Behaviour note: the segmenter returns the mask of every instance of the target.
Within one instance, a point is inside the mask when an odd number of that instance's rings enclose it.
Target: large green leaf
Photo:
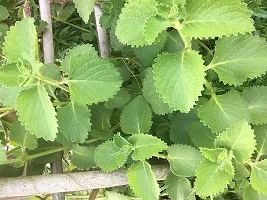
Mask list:
[[[186,8],[187,14],[185,19],[182,25],[182,34],[191,37],[197,37],[201,38],[203,37],[207,38],[211,37],[213,38],[222,36],[227,35],[250,32],[254,30],[253,24],[253,20],[250,18],[251,14],[246,5],[239,0],[201,0],[188,0],[186,4]]]
[[[150,165],[147,162],[143,161],[139,161],[136,163],[132,164],[128,170],[128,177],[130,186],[134,192],[137,196],[142,198],[142,200],[158,200],[160,192],[158,184],[152,170]]]
[[[73,1],[75,4],[75,8],[76,6],[77,11],[85,23],[88,23],[89,19],[90,16],[94,8],[94,0],[75,0]]]
[[[267,71],[267,57],[265,56],[267,53],[267,43],[265,39],[258,36],[248,35],[239,35],[237,36],[223,37],[216,42],[216,46],[214,58],[208,67],[214,70],[219,76],[220,80],[227,84],[238,85],[242,84],[246,79],[250,78],[254,78],[261,75]],[[245,24],[239,23],[243,26]]]
[[[145,34],[145,25],[147,21],[150,17],[158,15],[157,14],[157,4],[155,0],[129,0],[125,5],[121,13],[118,22],[117,20],[116,35],[122,44],[129,44],[132,46],[141,46],[149,44],[147,41]]]
[[[36,52],[38,51],[37,34],[34,24],[34,19],[32,18],[24,18],[23,20],[16,22],[15,26],[12,26],[8,32],[7,31],[7,35],[5,39],[3,51],[8,61],[12,61],[16,62],[19,58],[21,59],[26,58],[32,61],[36,59],[38,54]]]
[[[87,146],[81,146],[77,144],[75,144],[72,148],[72,153],[71,160],[72,164],[73,164],[78,167],[82,169],[89,169],[95,166],[94,159],[94,155],[95,147],[90,146],[86,147]]]
[[[152,114],[149,106],[142,96],[138,96],[128,104],[125,107],[121,115],[120,124],[123,132],[130,134],[138,134],[145,133],[149,131],[152,125]]]
[[[71,103],[66,106],[60,108],[58,111],[57,115],[59,128],[65,137],[74,142],[79,142],[81,143],[85,141],[88,136],[88,132],[91,130],[91,125],[90,121],[91,113],[87,106],[82,105],[78,105]]]
[[[224,148],[224,147],[232,151],[237,161],[241,163],[246,163],[250,158],[256,148],[255,134],[254,136],[253,132],[254,132],[249,124],[245,121],[244,121],[231,126],[230,128],[223,132],[219,134],[219,135],[215,141],[215,146],[218,147]]]
[[[132,157],[135,160],[143,160],[151,158],[153,155],[158,153],[166,149],[167,149],[167,144],[156,137],[149,135],[141,134],[137,134],[132,136],[131,136],[128,141],[133,145],[134,151]]]
[[[244,200],[262,200],[267,199],[267,195],[265,195],[262,193],[256,190],[255,191],[251,185],[249,185],[245,188],[244,193]]]
[[[264,194],[267,194],[267,159],[266,159],[252,165],[252,170],[250,180],[250,182],[253,188]]]
[[[26,128],[31,134],[35,134],[38,138],[42,137],[46,140],[50,140],[52,141],[56,138],[57,130],[58,125],[57,124],[56,113],[51,102],[49,97],[45,89],[44,85],[39,84],[31,88],[23,91],[19,95],[17,99],[17,110],[19,119]]]
[[[263,125],[261,126],[257,126],[253,127],[254,131],[255,136],[256,134],[257,147],[258,153],[265,155],[267,155],[267,125]]]
[[[201,197],[214,196],[219,193],[224,191],[225,187],[226,188],[230,181],[233,177],[233,175],[222,169],[223,167],[223,163],[219,163],[211,162],[207,160],[203,160],[205,161],[201,162],[197,170],[196,176],[197,176],[195,184],[196,193]]]
[[[200,152],[200,151],[194,148],[194,147],[183,145],[177,144],[169,147],[167,151],[168,153],[167,159],[168,159],[172,173],[176,175],[177,176],[195,176],[196,170],[199,164],[203,159],[203,157]]]
[[[242,95],[245,101],[248,106],[249,111],[251,118],[250,122],[253,124],[257,125],[266,124],[267,122],[267,103],[266,105],[267,99],[267,87],[261,86],[257,86],[259,87],[253,87],[247,88],[243,91]]]
[[[101,102],[107,100],[116,94],[119,90],[122,83],[119,73],[113,65],[108,61],[102,58],[97,57],[93,55],[83,54],[85,55],[76,55],[71,57],[70,62],[69,76],[67,82],[70,88],[70,93],[72,101],[81,104],[89,104]]]
[[[155,113],[156,114],[162,115],[173,112],[173,109],[166,103],[164,103],[163,99],[160,97],[156,90],[154,78],[153,80],[153,74],[151,70],[150,69],[147,73],[146,77],[143,82],[143,90],[142,88],[143,94],[147,102],[151,105],[152,109]]]
[[[203,89],[203,85],[205,81],[204,76],[205,76],[203,62],[200,55],[196,52],[192,51],[190,52],[186,52],[167,54],[163,54],[157,57],[153,66],[154,70],[154,74],[155,84],[158,92],[163,101],[169,104],[174,110],[178,110],[188,113],[198,99],[198,96],[200,96]]]
[[[249,117],[248,107],[237,91],[231,91],[223,95],[213,96],[212,96],[210,100],[206,103],[200,106],[198,110],[198,115],[203,123],[205,125],[211,128],[212,132],[219,133],[223,131],[227,128],[234,124],[243,120],[251,121],[250,120],[250,115]]]
[[[165,182],[167,192],[172,200],[195,200],[195,196],[193,192],[192,194],[192,188],[190,182],[187,178],[183,177],[178,177],[170,173],[167,178]]]
[[[15,142],[19,145],[24,149],[28,148],[29,149],[35,149],[37,146],[37,137],[25,129],[18,120],[17,120],[13,122],[10,131],[11,131],[10,136],[11,141]]]
[[[4,147],[1,143],[1,139],[0,141],[0,165],[6,162],[7,158],[5,152]]]

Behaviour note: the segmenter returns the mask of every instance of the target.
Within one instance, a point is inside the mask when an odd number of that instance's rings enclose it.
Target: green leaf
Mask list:
[[[95,55],[93,56],[97,57],[97,53],[94,47],[90,44],[83,44],[85,45],[81,45],[71,48],[66,54],[66,55],[63,60],[61,64],[61,68],[65,73],[69,73],[70,71],[70,62],[71,58],[76,56],[77,55],[86,55],[84,54],[91,55]]]
[[[256,145],[255,136],[251,127],[246,121],[241,122],[237,123],[229,128],[225,131],[220,134],[219,135],[215,141],[215,146],[217,147],[226,148],[232,151],[237,161],[241,163],[246,163],[250,158],[256,148]]]
[[[22,59],[26,57],[31,61],[33,61],[37,59],[38,44],[37,41],[37,33],[34,24],[34,19],[32,18],[24,18],[23,20],[16,22],[15,26],[12,26],[8,32],[7,31],[7,35],[5,38],[4,46],[3,50],[4,54],[8,60],[12,62],[12,61],[16,62],[19,58]]]
[[[134,135],[129,138],[128,141],[133,145],[134,151],[132,156],[133,160],[143,160],[151,158],[153,155],[158,153],[168,148],[167,144],[156,137],[150,135],[140,134],[136,134],[138,135]]]
[[[24,89],[26,88],[19,87],[15,87],[11,88],[1,85],[0,86],[0,102],[2,102],[4,106],[15,108],[16,107],[15,103],[16,105],[16,100],[20,92]]]
[[[186,4],[186,8],[187,14],[182,25],[182,34],[191,37],[197,37],[201,38],[203,37],[207,38],[211,37],[213,38],[222,36],[227,35],[250,32],[254,30],[253,21],[250,17],[251,17],[251,13],[248,9],[246,5],[239,0],[208,0],[204,1],[194,0],[188,0]]]
[[[3,141],[0,140],[0,165],[3,164],[7,161],[7,158],[5,152],[4,147],[1,143]]]
[[[158,15],[157,14],[157,4],[155,0],[145,0],[147,1],[139,0],[129,0],[125,5],[121,13],[118,21],[117,22],[116,32],[115,33],[121,43],[126,44],[128,44],[132,46],[141,46],[151,44],[151,42],[149,43],[145,35],[145,26],[147,21],[150,17]],[[129,25],[130,22],[130,27]]]
[[[159,199],[160,191],[158,184],[152,170],[150,165],[147,162],[143,161],[137,161],[139,162],[135,163],[129,167],[128,171],[128,175],[129,183],[131,188],[138,197],[142,198],[142,200],[157,200]]]
[[[256,190],[255,191],[251,185],[249,185],[245,188],[244,193],[244,200],[262,200],[267,199],[267,195],[265,195],[262,193]]]
[[[57,115],[59,128],[61,132],[62,132],[64,136],[74,142],[78,142],[80,143],[84,142],[87,138],[88,137],[88,133],[91,129],[91,125],[90,121],[91,113],[87,106],[82,105],[78,105],[71,103],[66,106],[60,108],[58,111]]]
[[[110,172],[115,170],[118,169],[124,165],[128,157],[128,156],[132,150],[133,149],[129,146],[125,145],[125,147],[120,149],[120,148],[117,147],[113,141],[108,141],[104,143],[103,143],[97,147],[94,156],[94,160],[97,166],[98,165],[103,171],[108,172]]]
[[[266,159],[252,165],[252,170],[250,180],[250,182],[253,188],[258,191],[264,193],[262,194],[267,194],[267,159]]]
[[[73,2],[75,3],[75,7],[76,7],[78,13],[85,23],[88,23],[89,19],[90,16],[93,10],[94,6],[94,0],[74,0]]]
[[[214,143],[216,136],[216,134],[212,133],[211,129],[206,126],[202,125],[204,124],[199,121],[196,121],[190,126],[188,130],[190,138],[195,147],[201,147],[212,148],[214,147]]]
[[[89,169],[95,166],[94,159],[94,157],[95,147],[89,146],[81,146],[77,144],[75,144],[72,148],[72,153],[71,160],[72,164],[73,164],[81,169]]]
[[[31,88],[23,91],[19,95],[17,99],[17,111],[19,119],[26,128],[30,133],[35,134],[38,138],[42,137],[46,140],[50,140],[52,141],[56,138],[57,130],[58,125],[57,124],[56,113],[51,102],[49,97],[45,89],[44,85],[39,84]]]
[[[180,51],[184,49],[185,46],[183,41],[179,33],[176,29],[174,29],[169,32],[168,33],[167,41],[166,42],[164,47],[163,52],[170,53],[175,53]]]
[[[250,122],[253,124],[257,125],[266,124],[267,122],[267,112],[266,114],[267,107],[266,103],[267,99],[267,87],[261,86],[257,86],[259,87],[253,87],[247,88],[243,91],[242,96],[248,106],[249,111],[251,118]]]
[[[0,5],[0,21],[6,20],[9,16],[8,10],[4,7],[4,6]]]
[[[234,180],[244,180],[242,179],[246,178],[250,176],[250,174],[248,170],[244,165],[239,163],[236,161],[234,161],[235,169],[235,173]]]
[[[131,146],[131,143],[130,143],[124,138],[119,134],[121,133],[118,133],[114,135],[113,139],[114,143],[116,146],[116,147],[121,148],[125,146]]]
[[[28,148],[29,149],[35,149],[37,146],[37,137],[25,129],[18,120],[17,120],[13,122],[10,131],[10,139],[14,142],[15,142],[24,149]]]
[[[102,58],[91,55],[86,54],[84,55],[80,55],[72,56],[70,60],[70,69],[69,76],[67,82],[70,88],[70,93],[72,101],[79,104],[90,104],[102,102],[107,100],[116,94],[119,90],[122,84],[122,81],[116,68],[108,61]]]
[[[107,200],[130,200],[132,199],[128,197],[123,195],[124,194],[122,194],[115,192],[106,192],[105,195],[106,193]]]
[[[257,148],[258,152],[263,155],[267,155],[267,125],[263,125],[261,126],[257,126],[253,127],[254,131],[255,136],[256,134]]]
[[[213,132],[218,133],[222,132],[223,131],[227,128],[234,124],[243,120],[245,120],[249,121],[250,118],[248,110],[248,107],[237,91],[233,90],[223,95],[214,96],[206,103],[200,106],[198,110],[198,115],[205,126],[208,126]]]
[[[126,89],[122,88],[121,89],[114,97],[113,97],[107,101],[105,102],[105,106],[110,109],[119,108],[123,107],[126,104],[131,100],[131,96],[129,92]]]
[[[198,96],[200,96],[203,89],[203,85],[205,81],[204,76],[205,76],[203,62],[200,55],[196,52],[192,51],[190,52],[186,52],[167,54],[163,54],[157,57],[153,66],[154,72],[154,78],[157,91],[164,102],[168,103],[170,107],[174,107],[174,110],[179,110],[188,113],[198,99]]]
[[[224,191],[224,190],[230,182],[230,181],[233,177],[233,175],[222,169],[223,165],[223,163],[219,163],[211,162],[207,160],[203,160],[200,164],[197,170],[196,176],[197,176],[195,184],[196,193],[201,197],[214,196],[219,193]]]
[[[151,105],[152,109],[156,115],[157,114],[162,115],[173,112],[173,109],[166,103],[164,103],[163,99],[160,97],[156,90],[154,78],[153,80],[153,74],[151,70],[150,69],[147,73],[146,77],[143,82],[143,90],[142,88],[143,94],[147,102]]]
[[[254,78],[260,76],[267,71],[267,64],[266,66],[267,59],[266,55],[267,51],[267,43],[265,39],[258,36],[248,35],[239,35],[237,36],[223,37],[216,42],[216,46],[214,58],[208,67],[214,70],[218,74],[220,79],[226,84],[235,85],[240,85],[249,78]],[[245,24],[239,22],[242,26]]]
[[[128,134],[136,134],[147,133],[150,129],[152,125],[152,114],[148,104],[147,103],[142,96],[138,96],[126,105],[121,115],[120,123],[122,131]]]
[[[167,158],[170,164],[170,168],[172,173],[177,176],[195,176],[196,170],[200,162],[203,160],[203,156],[201,155],[200,151],[194,148],[194,147],[183,145],[178,144],[170,146],[167,150],[168,154]]]
[[[186,178],[184,177],[178,177],[170,173],[167,178],[165,182],[167,192],[172,200],[192,200],[196,198],[190,198],[192,190],[190,181]]]
[[[200,151],[205,158],[212,162],[216,162],[219,163],[224,159],[226,158],[228,153],[227,154],[227,149],[223,148],[207,149],[209,148],[200,148]]]

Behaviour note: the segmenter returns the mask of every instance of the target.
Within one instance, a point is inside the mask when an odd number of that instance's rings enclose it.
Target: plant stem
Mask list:
[[[63,102],[53,102],[53,106],[64,106],[69,104],[71,102],[65,101]]]
[[[209,49],[210,48],[206,46],[201,40],[197,39],[197,41],[196,39],[197,43],[201,45],[208,53],[209,54],[212,56],[213,56],[213,52]]]
[[[87,144],[90,144],[101,140],[101,138],[96,138],[94,139],[87,140],[83,143]]]
[[[111,133],[112,132],[119,128],[120,127],[120,123],[119,123],[115,125],[111,128],[110,129]]]
[[[262,155],[261,151],[260,153],[259,151],[255,160],[256,163],[259,162]]]
[[[11,111],[7,111],[5,112],[0,114],[0,118],[1,118],[9,114]]]
[[[58,87],[67,92],[70,92],[68,87],[65,87],[67,86],[60,84],[62,83],[56,80],[51,79],[47,77],[40,75],[35,75],[35,78],[39,80],[47,83],[54,86]]]
[[[15,151],[21,149],[21,147],[19,146],[16,147],[6,152],[6,155],[10,155],[11,154]]]
[[[5,108],[0,108],[0,112],[3,113],[1,112],[13,111],[14,109],[10,107],[3,107]]]
[[[67,147],[62,147],[54,149],[53,149],[46,151],[35,154],[29,156],[23,157],[12,159],[7,160],[4,164],[11,164],[19,162],[24,162],[35,159],[36,158],[42,157],[47,155],[55,153],[66,150],[69,148]]]
[[[216,91],[209,81],[206,79],[206,83],[204,84],[211,93],[212,98],[213,97],[216,97]]]
[[[90,32],[90,31],[84,28],[69,22],[64,21],[53,16],[51,16],[54,20],[58,21],[73,27],[81,30],[85,32],[91,33]]]

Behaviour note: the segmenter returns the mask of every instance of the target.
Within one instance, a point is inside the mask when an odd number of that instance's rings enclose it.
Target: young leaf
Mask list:
[[[28,148],[29,149],[35,149],[37,146],[37,138],[36,136],[29,133],[21,124],[18,120],[17,120],[13,122],[10,131],[10,139],[14,142],[15,142],[19,145],[24,149]]]
[[[146,77],[143,82],[143,94],[147,102],[151,105],[152,109],[155,113],[156,114],[162,115],[173,112],[173,109],[166,103],[164,103],[163,99],[160,97],[156,90],[154,78],[153,80],[153,74],[151,70],[150,69],[147,73]]]
[[[113,96],[119,91],[122,81],[116,68],[108,61],[102,58],[97,57],[93,55],[83,54],[85,55],[76,55],[71,57],[70,62],[70,68],[69,75],[67,83],[70,88],[70,93],[72,101],[79,104],[90,104],[97,103],[108,100],[109,98]]]
[[[183,177],[178,177],[170,173],[167,178],[165,182],[167,192],[172,200],[191,200],[190,196],[192,191],[191,185],[189,180],[187,178]],[[194,199],[193,197],[192,200]]]
[[[5,38],[3,52],[7,59],[12,62],[12,61],[16,62],[19,58],[22,59],[26,57],[31,61],[33,61],[37,59],[37,54],[36,52],[38,51],[37,34],[34,24],[34,19],[32,18],[24,18],[24,19],[18,22],[17,21],[14,27],[13,25],[7,33],[7,35]]]
[[[203,156],[201,155],[200,151],[194,148],[194,147],[183,145],[178,144],[170,146],[167,150],[168,154],[167,158],[170,164],[170,168],[172,173],[177,176],[195,176],[196,170],[200,162],[203,160]]]
[[[23,89],[26,89],[22,87],[15,87],[11,88],[1,85],[0,86],[0,102],[3,103],[4,106],[15,108],[16,106],[16,101],[19,94]]]
[[[158,153],[168,148],[167,144],[156,137],[154,137],[150,135],[141,134],[137,134],[132,136],[127,140],[133,145],[134,151],[132,156],[133,160],[143,160],[151,158],[153,155]]]
[[[186,52],[167,54],[163,54],[159,56],[155,59],[155,64],[153,65],[154,73],[155,84],[160,97],[162,98],[164,102],[168,103],[170,107],[174,108],[174,110],[179,110],[188,113],[198,99],[198,96],[200,96],[203,89],[203,85],[205,81],[204,76],[205,76],[203,62],[200,55],[196,52],[192,51],[190,52]]]
[[[261,75],[267,71],[267,57],[265,56],[267,52],[267,43],[265,39],[258,36],[248,35],[239,35],[237,36],[223,37],[216,42],[216,46],[215,53],[214,57],[208,68],[212,68],[219,76],[220,80],[222,80],[225,84],[236,85],[240,85],[249,78],[254,78]],[[239,22],[240,25],[244,26],[245,25]]]
[[[250,180],[250,182],[253,188],[264,194],[267,194],[267,159],[266,159],[252,165],[252,170]]]
[[[2,21],[6,20],[9,16],[8,10],[4,7],[5,6],[0,5],[0,21]]]
[[[125,146],[124,148],[118,148],[113,141],[108,141],[104,143],[103,143],[97,147],[94,156],[94,160],[96,164],[97,165],[103,170],[106,172],[114,171],[114,170],[118,169],[125,164],[126,160],[127,160],[128,156],[132,150],[133,149],[129,146]]]
[[[78,105],[71,103],[66,106],[60,108],[58,111],[57,115],[59,128],[61,132],[62,132],[64,136],[74,142],[78,142],[81,143],[85,141],[88,136],[88,133],[91,129],[91,125],[90,121],[91,113],[87,106],[82,105]]]
[[[250,176],[250,174],[248,170],[244,165],[239,163],[235,160],[234,163],[235,173],[234,180],[243,180]]]
[[[116,147],[121,148],[124,146],[131,146],[131,143],[130,143],[124,138],[119,134],[121,133],[118,133],[114,135],[113,139],[114,143],[116,146]]]
[[[219,163],[224,159],[226,158],[228,153],[227,154],[227,149],[223,148],[207,149],[209,148],[200,148],[200,151],[205,158],[212,162],[216,162]]]
[[[94,0],[76,0],[72,1],[75,3],[75,8],[76,6],[77,11],[85,23],[88,23],[89,19],[90,16],[93,10],[94,6]]]
[[[267,199],[267,195],[264,194],[256,190],[255,191],[251,185],[249,185],[245,188],[244,193],[244,200],[262,200]]]
[[[128,197],[123,195],[124,194],[122,194],[115,192],[106,192],[105,195],[106,193],[107,200],[130,200],[132,199]]]
[[[0,140],[0,165],[6,162],[7,158],[5,152],[4,147],[1,143],[3,141]]]
[[[261,126],[257,126],[253,127],[254,131],[254,133],[256,136],[257,145],[257,149],[260,154],[267,155],[267,125],[263,125]]]
[[[222,163],[218,163],[207,161],[209,160],[203,160],[198,167],[196,175],[197,176],[195,184],[196,193],[201,197],[214,196],[219,193],[224,191],[227,185],[233,177],[233,175],[222,169]]]
[[[220,134],[219,135],[215,141],[215,146],[217,147],[226,148],[232,151],[237,161],[241,163],[246,163],[250,158],[256,147],[255,135],[254,135],[250,125],[245,121],[236,124],[232,126],[228,129]]]
[[[72,148],[72,153],[71,160],[72,164],[73,164],[81,169],[89,169],[95,166],[94,159],[94,157],[95,147],[89,146],[81,146],[77,144],[75,144]]]
[[[202,125],[204,124],[199,121],[196,121],[190,126],[188,130],[190,138],[195,147],[199,147],[214,148],[214,141],[216,137],[216,134],[214,133],[212,133],[211,129],[206,126]]]
[[[227,35],[250,32],[254,30],[253,21],[250,17],[251,17],[251,13],[245,4],[239,0],[207,0],[203,1],[195,0],[188,0],[186,4],[186,8],[187,14],[182,25],[182,34],[191,37],[197,37],[201,38],[203,37],[207,38],[211,37],[213,38],[222,36]]]
[[[121,89],[113,98],[112,98],[105,102],[105,106],[110,109],[113,109],[122,107],[126,104],[131,100],[131,96],[129,92],[126,89],[122,88]]]
[[[129,183],[131,188],[137,196],[142,198],[142,200],[158,200],[159,198],[160,190],[157,182],[150,165],[147,162],[143,161],[137,161],[139,162],[132,164],[128,170],[128,175]]]
[[[233,90],[223,95],[215,96],[214,96],[206,103],[200,106],[198,110],[198,115],[203,123],[205,125],[209,127],[213,132],[218,133],[222,132],[223,131],[227,128],[234,124],[243,120],[245,120],[249,121],[250,118],[248,110],[248,107],[237,91]]]
[[[57,129],[58,125],[57,124],[56,113],[51,102],[49,97],[45,89],[44,85],[39,84],[31,88],[23,91],[19,95],[17,99],[17,110],[19,119],[26,128],[31,134],[35,134],[39,138],[41,137],[47,140],[53,141],[56,137],[58,131]]]
[[[139,0],[130,0],[125,4],[124,8],[123,8],[118,21],[117,20],[116,35],[122,44],[128,44],[132,46],[141,46],[150,44],[152,44],[148,42],[144,33],[145,31],[145,26],[147,21],[150,17],[158,15],[157,14],[157,4],[155,0],[145,0],[147,1]],[[130,27],[129,25],[130,22]]]
[[[121,115],[120,124],[123,132],[127,133],[128,134],[136,134],[147,133],[150,129],[152,125],[152,114],[149,106],[146,102],[142,96],[138,96],[128,104],[125,107]]]
[[[247,88],[243,91],[242,95],[245,101],[248,106],[249,111],[251,118],[250,122],[253,124],[257,125],[266,124],[267,122],[267,104],[266,106],[267,98],[267,87],[261,86],[257,86],[259,87],[253,87]]]

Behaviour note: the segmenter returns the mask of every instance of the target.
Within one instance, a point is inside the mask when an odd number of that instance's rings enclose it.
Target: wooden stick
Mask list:
[[[6,200],[9,198],[21,197],[34,196],[42,194],[47,194],[65,192],[69,192],[87,190],[91,190],[101,188],[106,188],[120,186],[128,185],[127,169],[121,169],[111,173],[105,173],[99,170],[95,171],[77,172],[73,173],[57,174],[46,175],[26,177],[6,178],[0,178],[0,199],[4,199]],[[165,180],[169,172],[169,166],[165,165],[159,166],[153,166],[152,168],[157,180]]]

